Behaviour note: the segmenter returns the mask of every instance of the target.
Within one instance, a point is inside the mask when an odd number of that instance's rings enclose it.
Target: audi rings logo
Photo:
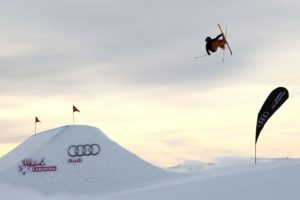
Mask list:
[[[68,148],[68,154],[70,157],[74,157],[79,156],[79,157],[84,156],[94,156],[99,154],[100,152],[100,146],[97,144],[87,144],[83,145],[73,145]]]
[[[268,113],[270,112],[264,112],[259,119],[257,123],[258,128],[259,127],[263,127],[263,126],[267,120],[270,114]]]

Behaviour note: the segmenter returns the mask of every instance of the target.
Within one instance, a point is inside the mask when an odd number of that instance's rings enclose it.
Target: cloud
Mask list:
[[[89,113],[93,112],[93,122],[97,120],[110,125],[118,132],[116,124],[128,123],[122,127],[132,125],[137,133],[156,118],[154,132],[168,130],[167,126],[176,126],[173,130],[186,131],[191,125],[200,123],[199,117],[205,125],[190,129],[210,133],[218,142],[224,138],[229,138],[243,128],[232,129],[237,126],[249,128],[249,120],[242,123],[234,116],[252,116],[253,112],[244,110],[260,106],[258,96],[275,85],[283,85],[291,89],[291,95],[298,95],[299,81],[297,74],[299,59],[297,55],[299,48],[295,43],[300,32],[298,21],[299,17],[299,1],[282,1],[264,0],[257,3],[233,0],[221,1],[202,1],[190,0],[134,1],[126,2],[118,0],[105,1],[87,0],[69,1],[65,0],[46,2],[34,0],[24,1],[1,1],[0,23],[1,31],[0,44],[0,89],[2,97],[0,100],[1,110],[6,110],[2,117],[10,119],[20,115],[33,116],[32,110],[42,110],[45,106],[44,116],[51,116],[61,123],[62,113],[56,111],[57,107],[64,109],[64,105],[79,102],[90,108]],[[193,57],[206,54],[204,47],[204,38],[209,35],[213,37],[219,34],[216,23],[221,23],[227,30],[227,38],[233,51],[233,56],[226,54],[224,63],[221,62],[223,52],[220,51],[211,56],[195,60]],[[11,134],[1,138],[5,141],[18,140],[18,134],[32,131],[33,128],[14,118],[18,123],[18,128],[11,129],[12,123],[0,123],[1,129]],[[175,145],[187,146],[187,141],[176,137],[169,140],[162,139],[168,146]],[[226,132],[221,132],[209,124],[214,119],[216,123],[234,124],[226,127]],[[162,119],[160,115],[170,110],[179,110]],[[6,102],[5,95],[14,98],[14,102]],[[135,127],[140,118],[144,121],[143,125]],[[235,103],[234,113],[228,108]],[[222,149],[210,154],[214,156],[221,152]],[[298,101],[292,102],[296,109]],[[213,132],[223,137],[213,136]],[[132,127],[123,131],[132,131]],[[6,116],[11,111],[12,115]]]
[[[6,45],[15,45],[16,50],[15,54],[8,56],[0,56],[1,68],[1,85],[5,84],[7,88],[1,87],[2,92],[19,91],[46,93],[52,92],[63,93],[67,90],[60,90],[60,85],[66,85],[70,88],[84,89],[81,85],[88,85],[111,84],[116,81],[132,85],[138,84],[157,87],[164,85],[194,84],[196,82],[213,82],[226,76],[232,74],[238,63],[224,63],[222,67],[207,67],[212,64],[216,66],[221,64],[217,58],[212,57],[197,61],[193,59],[199,52],[205,53],[203,45],[203,38],[208,34],[217,34],[217,29],[211,28],[213,25],[201,20],[213,7],[203,7],[203,2],[192,1],[186,2],[176,1],[170,6],[169,1],[155,2],[137,2],[125,3],[120,1],[102,2],[90,1],[86,2],[76,1],[71,4],[67,1],[54,1],[50,4],[33,1],[25,4],[21,2],[3,5],[10,12],[4,13],[12,17],[6,17],[6,21],[1,21],[0,25],[4,31]],[[79,73],[83,73],[85,77],[78,78]],[[17,26],[10,26],[11,22]],[[22,51],[18,48],[27,49]],[[228,4],[223,5],[230,8]],[[213,31],[204,31],[208,29]]]

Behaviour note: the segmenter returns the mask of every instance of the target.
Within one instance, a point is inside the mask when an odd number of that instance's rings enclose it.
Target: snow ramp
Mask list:
[[[118,191],[130,187],[135,187],[142,183],[155,181],[166,177],[171,176],[170,172],[152,165],[130,152],[123,148],[103,134],[98,128],[84,125],[68,125],[33,135],[13,150],[0,159],[0,181],[17,186],[32,188],[44,193],[96,193],[100,194]]]

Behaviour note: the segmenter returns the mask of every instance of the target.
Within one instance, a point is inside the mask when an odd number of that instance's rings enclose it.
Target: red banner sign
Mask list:
[[[29,172],[52,172],[57,170],[57,167],[55,166],[47,166],[45,162],[44,161],[44,157],[39,163],[38,161],[31,159],[26,159],[22,160],[22,163],[19,167],[19,171],[24,175]]]

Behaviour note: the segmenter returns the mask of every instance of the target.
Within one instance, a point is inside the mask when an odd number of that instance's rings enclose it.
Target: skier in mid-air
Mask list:
[[[225,35],[220,24],[218,24],[218,27],[221,33],[217,37],[213,39],[210,37],[208,37],[205,39],[206,43],[206,48],[207,54],[195,57],[195,59],[196,59],[211,55],[211,51],[213,53],[217,51],[218,47],[219,48],[223,49],[223,57],[222,62],[224,62],[225,50],[226,49],[228,49],[228,50],[232,56],[232,51],[229,45],[226,37],[227,29],[226,30]],[[225,47],[226,45],[226,48]]]
[[[226,42],[225,38],[223,34],[221,34],[216,37],[217,38],[212,39],[211,37],[208,37],[205,39],[206,43],[206,50],[208,55],[210,55],[210,51],[212,52],[216,52],[218,48],[222,48],[223,49],[225,48],[225,44]]]

